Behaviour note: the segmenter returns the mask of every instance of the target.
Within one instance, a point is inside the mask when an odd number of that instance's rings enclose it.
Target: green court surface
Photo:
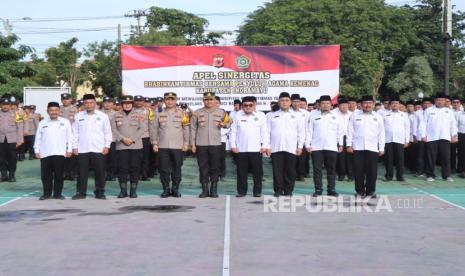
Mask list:
[[[386,183],[381,180],[384,173],[384,168],[380,164],[378,174],[377,193],[387,195],[410,195],[429,194],[437,196],[452,203],[465,207],[465,179],[454,176],[455,182],[451,183],[438,178],[435,182],[427,182],[425,178],[417,178],[410,174],[406,174],[406,182],[391,181]],[[4,182],[0,183],[0,204],[2,204],[19,197],[37,197],[41,195],[42,189],[40,178],[40,163],[38,160],[18,162],[17,183],[12,183]],[[200,191],[200,185],[198,181],[198,170],[196,159],[192,157],[187,157],[183,166],[183,178],[181,186],[181,192],[185,195],[197,195]],[[219,183],[219,193],[226,195],[235,195],[236,191],[235,167],[228,156],[227,161],[227,175],[225,179]],[[161,184],[158,176],[148,181],[141,181],[139,184],[138,194],[141,196],[152,195],[159,195],[161,192]],[[271,165],[268,158],[264,158],[264,173],[263,194],[268,195],[273,195],[272,184],[272,176]],[[313,191],[313,183],[311,177],[301,182],[296,182],[294,194],[311,194]],[[342,181],[337,183],[337,189],[340,194],[347,194],[349,195],[354,193],[354,186],[353,182]],[[106,183],[107,196],[116,196],[119,192],[118,183],[115,181]],[[71,196],[75,193],[75,182],[65,181],[64,194],[67,198]],[[88,194],[92,195],[93,187],[93,178],[89,179]],[[251,186],[252,181],[250,176],[248,185]],[[249,186],[249,194],[251,190]]]

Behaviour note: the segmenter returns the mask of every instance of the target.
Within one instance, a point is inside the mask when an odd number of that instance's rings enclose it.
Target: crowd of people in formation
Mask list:
[[[43,194],[40,199],[64,199],[62,193],[64,180],[76,181],[76,193],[71,199],[86,199],[89,171],[94,170],[95,182],[94,194],[97,199],[105,199],[105,182],[118,180],[120,188],[119,198],[137,198],[138,181],[147,181],[159,174],[163,190],[160,197],[181,197],[182,166],[186,155],[190,153],[196,156],[199,169],[200,198],[218,197],[218,184],[226,175],[226,150],[230,149],[237,176],[237,197],[245,197],[248,191],[248,175],[252,175],[253,182],[252,195],[259,198],[262,194],[263,158],[271,158],[274,196],[292,196],[295,182],[309,177],[311,166],[313,171],[314,197],[323,195],[323,170],[326,170],[327,196],[337,196],[336,181],[355,181],[355,195],[361,197],[375,197],[379,160],[385,165],[384,181],[404,181],[405,169],[428,181],[436,181],[435,166],[440,165],[442,180],[453,182],[452,174],[456,173],[465,178],[465,113],[461,99],[439,93],[433,98],[426,97],[418,101],[402,101],[395,96],[378,103],[370,95],[358,99],[339,96],[336,104],[329,95],[323,95],[315,103],[307,103],[306,99],[297,94],[281,93],[277,102],[272,102],[268,113],[257,110],[257,99],[250,95],[234,101],[233,111],[222,110],[221,99],[213,93],[203,93],[203,107],[194,111],[185,103],[177,103],[177,94],[169,92],[158,98],[145,98],[141,96],[104,97],[98,104],[94,95],[86,94],[78,102],[68,94],[61,94],[61,104],[53,102],[48,103],[46,119],[36,112],[33,105],[20,106],[14,97],[2,98],[0,104],[0,159],[1,181],[15,182],[17,161],[24,161],[27,152],[29,159],[40,159]]]

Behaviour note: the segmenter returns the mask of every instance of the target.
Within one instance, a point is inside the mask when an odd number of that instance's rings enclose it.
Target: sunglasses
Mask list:
[[[253,107],[253,104],[243,104],[243,107]]]

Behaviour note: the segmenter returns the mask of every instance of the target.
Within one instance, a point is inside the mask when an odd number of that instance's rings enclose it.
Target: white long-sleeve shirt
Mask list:
[[[452,136],[456,136],[458,131],[457,127],[457,123],[453,111],[447,107],[439,108],[433,106],[425,110],[424,119],[420,126],[420,134],[422,139],[426,138],[427,142],[439,140],[446,140],[451,141]]]
[[[110,122],[108,116],[101,111],[95,110],[93,115],[89,115],[86,110],[77,114],[73,127],[73,134],[74,140],[73,145],[73,149],[78,149],[78,153],[88,153],[90,152],[101,153],[105,147],[109,148],[112,141],[112,134]]]
[[[272,153],[284,151],[295,155],[297,148],[302,148],[305,140],[305,122],[299,114],[289,109],[289,111],[278,110],[268,117],[267,124],[270,139],[270,146]]]
[[[408,117],[410,125],[410,136],[409,141],[413,143],[416,130],[415,132],[415,114],[414,112],[412,113],[408,113]]]
[[[409,142],[410,138],[410,121],[407,113],[399,111],[395,112],[391,110],[392,111],[386,111],[383,116],[384,121],[385,133],[385,143],[392,143],[405,144]]]
[[[244,112],[236,113],[236,119],[231,126],[230,140],[230,148],[238,148],[239,152],[259,152],[261,148],[269,148],[269,135],[268,133],[266,117],[255,112],[249,115],[245,114]]]
[[[340,108],[335,108],[333,112],[337,114],[340,120],[342,121],[344,129],[344,135],[347,135],[349,121],[350,117],[353,112],[349,111],[345,112],[347,113],[343,113],[338,109]]]
[[[376,152],[384,151],[385,143],[385,134],[383,118],[377,113],[373,111],[369,113],[365,113],[361,110],[353,113],[350,118],[349,123],[347,138],[347,146],[353,148],[353,150],[359,151],[366,150]]]
[[[456,114],[458,129],[458,133],[464,134],[465,132],[465,111],[461,111],[457,113]]]
[[[312,114],[309,119],[307,129],[306,141],[305,143],[306,147],[311,147],[312,151],[328,150],[331,151],[338,151],[338,142],[341,147],[343,143],[344,129],[344,123],[337,114],[336,112],[329,112],[323,113],[319,111]]]
[[[51,156],[64,156],[68,152],[72,152],[72,148],[73,136],[70,121],[61,117],[59,117],[55,120],[47,119],[41,121],[38,126],[34,144],[34,152],[40,154],[40,158],[45,158]]]
[[[416,140],[421,140],[420,126],[421,126],[424,120],[424,115],[425,113],[423,109],[421,109],[416,111],[415,111],[414,115],[413,128],[412,126],[413,136],[414,136]]]

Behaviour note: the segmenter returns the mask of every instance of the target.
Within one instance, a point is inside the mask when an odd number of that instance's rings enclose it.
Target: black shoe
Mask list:
[[[8,182],[16,182],[15,173],[9,173]]]
[[[53,199],[61,200],[65,200],[66,199],[65,196],[61,195],[57,196],[53,196]]]
[[[344,176],[338,176],[338,181],[344,181]]]
[[[357,193],[353,195],[356,197],[360,197],[361,198],[365,197],[365,194],[361,193],[362,194]]]
[[[86,197],[86,195],[83,195],[78,193],[76,194],[72,197],[72,200],[78,200],[85,199]]]
[[[315,197],[322,196],[322,191],[315,191],[312,196]]]
[[[367,194],[365,197],[377,198],[377,195],[373,193],[371,194]]]
[[[171,194],[172,197],[180,198],[181,197],[181,193],[178,191],[178,189],[173,188]]]
[[[42,195],[39,199],[40,200],[47,200],[51,198],[51,196]]]
[[[335,191],[334,190],[332,191],[328,191],[327,194],[328,196],[337,197],[340,195]]]
[[[130,192],[130,193],[129,197],[132,198],[137,198],[138,196],[136,192],[137,190],[137,183],[131,183]]]
[[[169,197],[171,193],[170,193],[169,189],[165,189],[160,196],[161,198],[165,198]]]
[[[385,177],[383,180],[384,182],[388,182],[392,181],[392,178]]]
[[[212,182],[211,184],[210,191],[210,197],[214,198],[218,198],[217,188],[217,184],[216,182]]]
[[[405,178],[401,177],[402,178],[397,178],[397,181],[401,182],[405,182]]]
[[[127,188],[127,183],[119,183],[120,188],[120,192],[118,196],[116,197],[120,198],[124,198],[128,197]]]
[[[354,177],[350,176],[348,177],[348,181],[353,181],[354,179]]]
[[[247,196],[244,194],[237,194],[236,197],[239,198]]]
[[[274,193],[274,197],[280,197],[282,195],[279,193]]]
[[[6,172],[2,172],[1,175],[1,181],[4,182],[8,181],[9,178],[8,177]]]
[[[106,200],[106,196],[102,193],[99,193],[95,195],[96,200],[97,199]]]
[[[254,192],[253,197],[262,197],[262,194],[260,193],[255,193]]]
[[[205,198],[209,196],[208,189],[208,184],[204,183],[201,184],[202,191],[200,195],[199,193],[199,198]]]

